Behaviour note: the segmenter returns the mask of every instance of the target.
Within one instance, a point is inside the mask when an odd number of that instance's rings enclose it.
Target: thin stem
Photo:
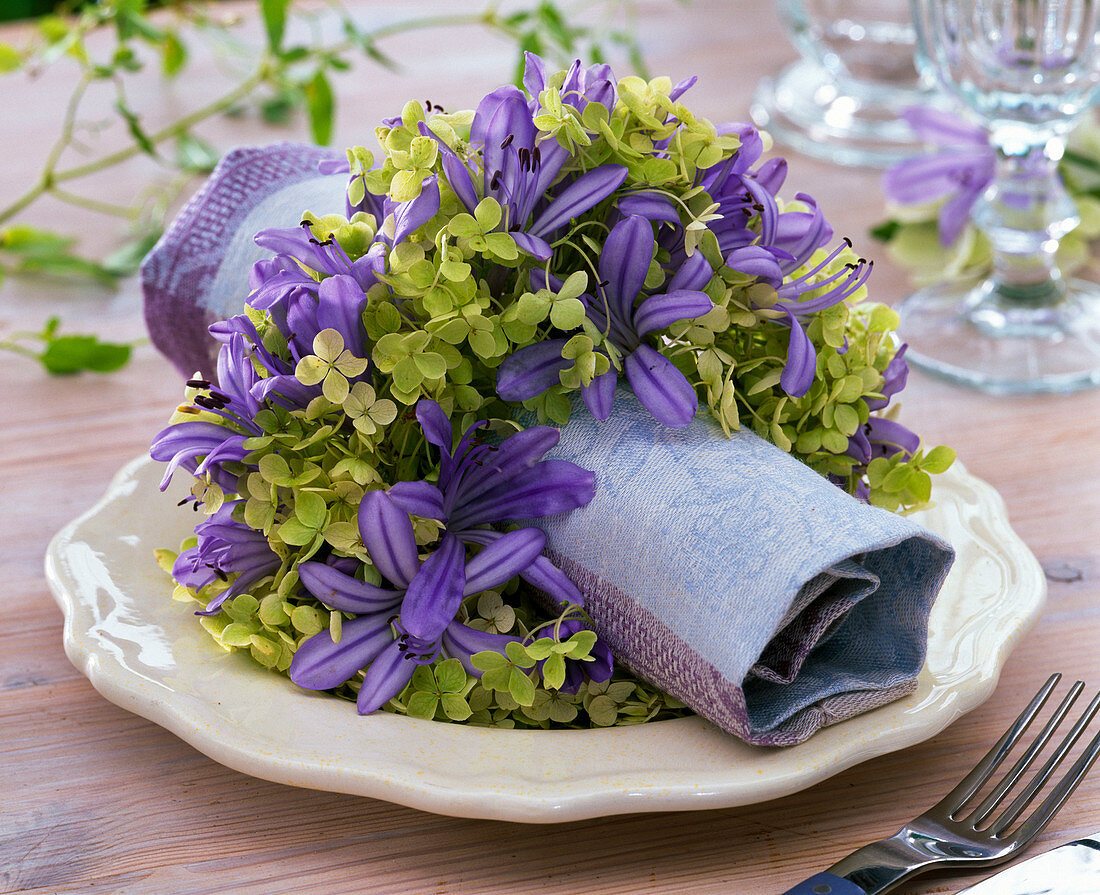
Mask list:
[[[94,199],[70,192],[55,186],[50,188],[47,192],[64,202],[104,214],[124,218],[131,221],[136,220],[140,214],[140,210],[132,206],[124,206]]]

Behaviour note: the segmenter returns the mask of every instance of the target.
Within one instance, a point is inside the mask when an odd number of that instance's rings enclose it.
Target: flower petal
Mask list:
[[[443,504],[443,496],[439,488],[428,482],[416,481],[414,482],[398,482],[389,489],[387,493],[391,499],[399,508],[412,515],[444,521],[446,516]]]
[[[436,176],[430,176],[423,181],[420,194],[410,201],[396,204],[392,210],[395,220],[394,245],[400,243],[410,234],[426,223],[440,210],[440,194]]]
[[[651,347],[643,344],[627,357],[624,364],[626,376],[639,400],[659,422],[674,428],[681,428],[688,425],[694,417],[698,406],[698,400],[694,389],[681,372],[668,359]]]
[[[608,419],[611,412],[615,389],[618,379],[617,371],[612,368],[605,372],[595,377],[588,386],[582,386],[581,392],[585,405],[594,418],[601,421]]]
[[[692,319],[705,315],[714,307],[710,298],[704,292],[684,290],[649,296],[634,311],[634,325],[638,336],[643,336],[652,331],[664,328],[677,321]]]
[[[617,203],[617,207],[623,216],[638,215],[652,221],[663,221],[678,226],[682,223],[675,207],[667,197],[656,194],[644,192],[636,192],[622,196]]]
[[[357,709],[360,714],[368,714],[380,708],[401,692],[411,679],[418,663],[409,659],[398,647],[398,643],[394,641],[377,656],[367,670],[357,698]]]
[[[497,373],[497,393],[505,401],[521,401],[537,396],[552,386],[560,383],[559,372],[570,366],[570,362],[561,356],[566,339],[551,339],[522,348],[504,360]]]
[[[519,231],[515,231],[508,234],[514,239],[518,248],[540,261],[548,261],[552,256],[552,247],[541,237]]]
[[[306,689],[317,690],[331,689],[345,682],[373,661],[386,647],[395,641],[385,612],[357,617],[342,623],[340,643],[334,643],[328,630],[322,631],[303,641],[296,650],[289,669],[289,676],[294,683]]]
[[[364,356],[362,317],[362,311],[366,304],[366,297],[359,285],[350,275],[336,275],[328,277],[321,282],[318,289],[318,304],[316,314],[317,323],[320,329],[331,328],[339,332],[343,339],[345,346],[357,356]]]
[[[787,317],[790,323],[790,334],[787,360],[780,378],[780,385],[789,396],[798,397],[804,396],[811,386],[816,372],[816,354],[813,344],[795,317],[788,312]]]
[[[623,182],[627,175],[627,168],[619,165],[604,165],[584,173],[561,192],[546,208],[528,229],[530,235],[543,236],[553,232],[573,218],[587,211],[612,194]]]
[[[671,293],[682,290],[700,291],[706,287],[712,278],[713,272],[709,263],[701,252],[697,251],[688,257],[680,266],[669,282],[666,291]]]
[[[359,580],[334,568],[326,563],[314,561],[299,562],[297,569],[303,586],[316,598],[331,608],[360,615],[397,608],[401,598],[401,591],[381,588]]]
[[[519,473],[533,466],[552,448],[560,441],[560,431],[550,426],[535,426],[511,435],[495,449],[485,454],[474,468],[468,469],[462,479],[461,485],[453,500],[453,505],[461,505],[479,496],[502,481],[507,481]]]
[[[451,517],[450,526],[456,531],[487,523],[532,518],[570,511],[589,502],[595,492],[595,474],[568,461],[549,459],[542,462],[488,491],[477,499],[456,508]]]
[[[385,492],[376,490],[367,493],[361,501],[358,513],[358,526],[361,537],[374,565],[387,580],[400,587],[407,587],[418,572],[420,567],[412,524],[409,516],[394,503]]]
[[[465,570],[465,547],[453,534],[447,533],[434,553],[426,559],[409,586],[402,603],[400,623],[410,636],[428,642],[437,642],[446,627],[454,618],[461,604],[466,579]]]
[[[582,606],[585,598],[573,581],[546,556],[539,556],[524,570],[520,573],[520,577],[547,595],[557,604],[571,603]],[[490,544],[504,536],[499,532],[487,529],[465,530],[460,536],[467,543]]]
[[[470,596],[506,583],[524,570],[541,554],[546,542],[545,532],[537,528],[529,527],[506,533],[468,562],[466,566],[466,579],[463,596]]]
[[[470,171],[449,148],[441,151],[441,160],[447,181],[465,207],[472,213],[479,201],[475,190]]]
[[[453,443],[453,433],[450,421],[438,403],[430,399],[425,398],[420,400],[417,405],[416,412],[417,419],[429,443],[433,444],[447,454],[451,454]]]
[[[617,310],[623,321],[628,321],[636,298],[641,293],[653,254],[655,242],[651,225],[645,218],[632,214],[614,226],[606,240],[599,261],[600,278],[608,283],[606,288],[613,311]]]

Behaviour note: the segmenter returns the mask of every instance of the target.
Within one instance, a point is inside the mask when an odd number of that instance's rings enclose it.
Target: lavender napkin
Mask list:
[[[860,503],[775,446],[747,431],[728,439],[703,415],[685,429],[669,429],[656,422],[623,387],[609,421],[598,423],[579,404],[552,456],[568,459],[596,472],[597,496],[589,506],[544,523],[551,555],[584,592],[588,611],[619,661],[726,730],[755,745],[788,745],[801,742],[820,728],[912,693],[925,656],[928,613],[953,559],[951,547],[907,519]],[[213,372],[216,345],[204,329],[213,320],[241,312],[252,263],[269,255],[251,240],[260,228],[294,226],[305,209],[321,214],[343,211],[345,177],[318,175],[317,163],[336,154],[313,147],[283,145],[231,152],[158,243],[142,269],[146,316],[153,341],[184,374]]]

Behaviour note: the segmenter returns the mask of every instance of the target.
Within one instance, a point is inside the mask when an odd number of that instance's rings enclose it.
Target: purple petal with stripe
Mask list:
[[[469,169],[461,161],[451,150],[447,150],[442,152],[442,164],[448,182],[464,206],[472,213],[479,202]]]
[[[788,164],[785,159],[776,157],[765,161],[751,176],[766,189],[774,195],[778,194],[787,176]]]
[[[788,312],[787,318],[790,324],[790,334],[787,360],[780,378],[780,385],[787,394],[793,397],[800,397],[806,394],[812,384],[816,371],[816,354],[813,344],[796,319]]]
[[[460,502],[466,502],[479,496],[502,480],[509,480],[520,472],[533,466],[560,441],[560,431],[550,426],[535,426],[511,435],[494,450],[484,455],[479,465],[467,471],[462,480]]]
[[[446,515],[443,504],[443,495],[435,485],[424,481],[397,482],[387,492],[391,500],[401,509],[409,514],[442,521],[446,521]]]
[[[343,622],[340,643],[334,643],[328,630],[320,632],[302,642],[296,650],[289,669],[289,676],[294,683],[306,689],[317,690],[331,689],[348,680],[374,660],[394,639],[385,613],[362,616]]]
[[[521,250],[540,261],[548,261],[552,256],[552,248],[545,240],[538,236],[518,231],[509,233]]]
[[[642,192],[623,195],[617,202],[618,209],[624,216],[635,215],[640,216],[652,221],[663,221],[676,225],[680,225],[681,221],[675,207],[667,197],[655,194]]]
[[[506,358],[499,368],[497,376],[497,393],[504,401],[522,401],[537,396],[553,385],[559,384],[559,372],[570,366],[570,362],[561,356],[566,339],[551,339],[523,348]]]
[[[627,175],[627,170],[624,166],[614,165],[604,165],[583,174],[559,194],[527,230],[530,235],[541,236],[551,233],[572,219],[587,211],[612,194],[623,182]]]
[[[373,563],[383,577],[399,587],[408,587],[420,568],[411,519],[384,492],[376,490],[365,495],[360,504],[358,515],[358,526],[361,537]]]
[[[357,709],[360,714],[368,714],[380,708],[401,692],[411,679],[418,663],[407,658],[405,653],[398,649],[398,644],[395,640],[376,657],[367,670],[357,700]]]
[[[461,604],[466,580],[465,567],[465,547],[453,534],[447,533],[434,553],[423,563],[407,589],[401,608],[401,624],[412,637],[429,642],[436,642],[446,627],[454,618]]]
[[[529,527],[507,533],[483,550],[466,564],[466,579],[463,596],[470,596],[506,583],[527,568],[541,554],[546,542],[545,532],[537,528]]]
[[[430,399],[422,399],[417,403],[416,416],[428,442],[439,448],[445,453],[450,454],[453,446],[453,433],[450,421],[438,403]]]
[[[572,581],[551,560],[544,556],[538,556],[525,570],[520,573],[520,577],[550,597],[558,604],[571,603],[583,606],[583,595]],[[460,536],[465,542],[481,544],[490,544],[502,537],[500,532],[483,529],[464,531]]]
[[[763,279],[779,282],[783,279],[783,273],[773,253],[763,246],[755,245],[737,247],[725,257],[725,265],[732,270]]]
[[[343,339],[346,348],[358,356],[363,356],[363,334],[361,318],[363,308],[366,306],[366,297],[359,285],[350,275],[336,275],[328,277],[320,283],[318,290],[317,323],[321,329],[330,328],[337,330]]]
[[[683,290],[700,291],[710,282],[713,272],[709,263],[701,252],[697,251],[684,261],[673,276],[667,287],[669,293]]]
[[[649,296],[634,311],[634,325],[638,336],[643,336],[652,331],[664,328],[677,321],[697,318],[706,314],[714,307],[711,299],[704,292],[684,290]]]
[[[401,602],[401,591],[381,588],[359,580],[322,562],[308,561],[299,563],[297,568],[303,586],[316,598],[331,608],[359,615],[393,609]]]
[[[618,379],[617,371],[613,368],[595,377],[588,386],[581,386],[582,397],[586,406],[591,414],[597,419],[602,421],[609,418],[612,407],[615,389]]]
[[[456,531],[487,523],[533,518],[570,511],[589,502],[594,494],[595,474],[567,461],[548,459],[502,483],[480,497],[461,506],[451,515],[450,526]]]
[[[681,428],[688,425],[694,417],[698,406],[698,400],[694,389],[681,372],[668,359],[651,347],[643,344],[627,357],[624,364],[626,376],[639,400],[659,422],[673,428]]]
[[[407,202],[397,204],[393,210],[395,221],[395,231],[393,239],[395,245],[401,242],[410,234],[426,223],[440,210],[440,195],[436,176],[425,178],[422,184],[421,193],[415,198]]]
[[[652,257],[655,241],[650,223],[642,216],[632,215],[617,223],[606,239],[599,263],[600,278],[608,283],[606,287],[612,306],[625,322],[629,320],[634,301],[642,290]]]

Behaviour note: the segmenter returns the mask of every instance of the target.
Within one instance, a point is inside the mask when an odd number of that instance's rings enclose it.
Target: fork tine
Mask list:
[[[1001,781],[971,815],[971,824],[975,829],[986,820],[1033,762],[1063,720],[1084,687],[1083,682],[1077,681],[1032,743]]]
[[[998,836],[1011,825],[1031,802],[1042,787],[1047,781],[1100,709],[1100,693],[1093,700],[1058,748],[1035,777],[991,826],[988,831],[991,835]],[[1072,778],[1066,797],[1079,780],[1091,766],[1091,760],[1086,762],[1078,773],[1078,761],[1071,769],[1067,777]],[[1088,756],[1096,744],[1095,739],[1083,756]],[[1058,802],[1051,811],[1056,810],[1062,802]],[[1076,779],[1072,779],[1075,773],[1080,774]]]
[[[1068,773],[1051,792],[1040,806],[1016,832],[1013,839],[1015,845],[1023,845],[1040,832],[1068,798],[1100,756],[1100,733],[1097,733],[1085,751],[1081,754]]]
[[[1029,726],[1061,678],[1060,673],[1054,673],[1047,681],[1016,720],[986,755],[933,809],[945,811],[950,816],[956,814],[971,797],[985,784]]]

